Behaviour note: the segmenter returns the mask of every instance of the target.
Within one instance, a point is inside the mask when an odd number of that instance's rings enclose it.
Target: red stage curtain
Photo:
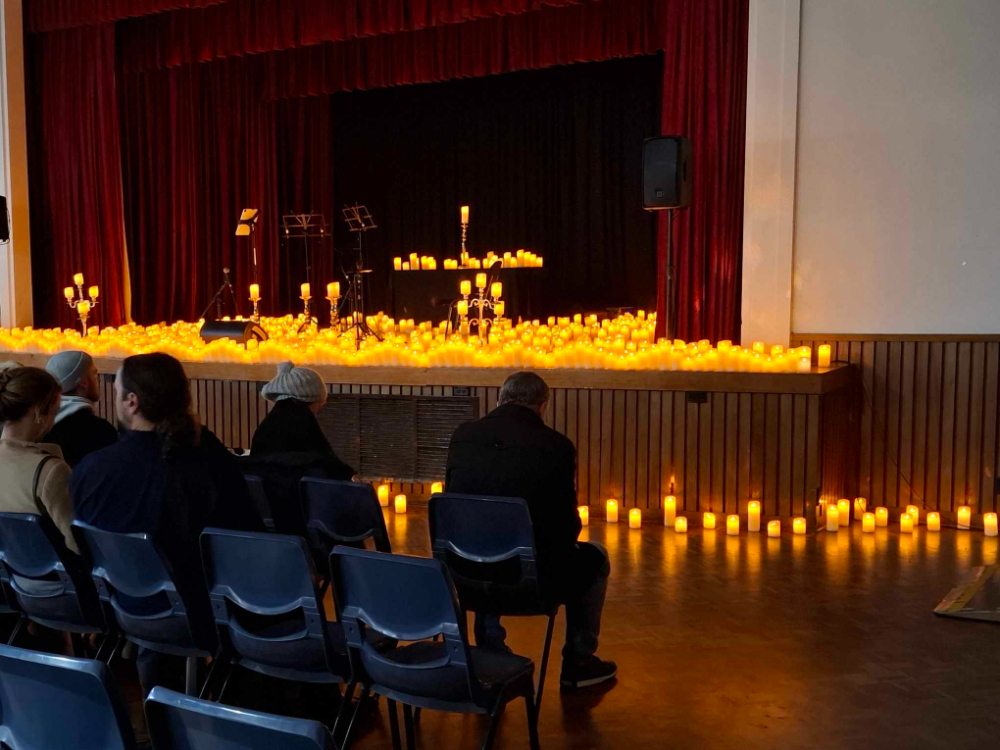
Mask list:
[[[123,78],[121,100],[125,210],[132,284],[134,290],[133,317],[142,324],[179,319],[196,320],[223,279],[223,266],[231,269],[241,312],[249,312],[248,287],[253,280],[249,239],[234,237],[240,210],[248,206],[262,211],[257,233],[260,284],[266,307],[271,300],[278,269],[275,223],[280,221],[277,201],[273,106],[260,102],[243,60],[236,58],[211,65],[189,66]],[[227,298],[224,314],[232,314],[231,301]]]
[[[33,291],[36,326],[72,326],[76,319],[63,300],[62,288],[71,285],[74,272],[83,272],[88,286],[95,283],[101,287],[101,299],[90,320],[97,325],[119,325],[126,320],[124,245],[118,111],[114,68],[115,39],[113,27],[105,24],[28,37],[26,75],[29,110],[28,114]]]
[[[229,0],[24,0],[24,19],[25,29],[29,32],[45,32],[117,21],[125,18],[136,17],[169,10],[199,8],[226,2]]]
[[[197,12],[177,12],[155,17],[139,18],[123,23],[120,38],[122,63],[128,71],[155,69],[242,55],[263,53],[361,37],[395,34],[490,17],[534,11],[544,7],[560,7],[598,0],[339,0],[230,0]],[[608,0],[607,6],[619,2]]]

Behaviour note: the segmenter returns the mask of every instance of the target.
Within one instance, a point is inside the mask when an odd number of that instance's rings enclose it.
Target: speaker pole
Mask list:
[[[667,209],[667,275],[666,306],[666,336],[668,340],[674,341],[676,332],[674,286],[673,228],[674,209]]]

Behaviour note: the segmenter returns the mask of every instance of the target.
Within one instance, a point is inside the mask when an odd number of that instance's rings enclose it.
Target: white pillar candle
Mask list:
[[[389,501],[390,487],[386,484],[381,484],[377,489],[377,496],[381,507],[388,507]]]
[[[768,522],[767,529],[767,533],[768,537],[775,538],[780,537],[781,531],[781,524],[780,520],[772,520]]]
[[[850,502],[846,499],[840,499],[837,503],[838,517],[839,525],[843,527],[849,526],[851,515]]]
[[[398,514],[406,514],[406,494],[398,494],[395,498],[395,512]]]
[[[861,520],[867,510],[867,499],[862,497],[857,497],[854,501],[854,520]]]
[[[716,518],[714,513],[708,512],[703,513],[703,528],[708,529],[716,529]]]
[[[872,533],[875,529],[875,514],[867,512],[863,514],[862,521],[862,531],[865,533]]]
[[[793,535],[805,535],[807,531],[807,525],[805,517],[797,517],[793,519]]]
[[[877,507],[875,511],[876,525],[878,527],[888,527],[888,509],[885,507]]]
[[[676,497],[672,495],[669,495],[664,498],[663,510],[664,508],[664,526],[671,527],[674,525],[676,517]]]
[[[926,526],[928,531],[939,532],[941,528],[940,514],[936,512],[931,512],[926,515]]]
[[[634,508],[629,511],[629,527],[632,529],[637,529],[641,528],[641,512],[639,508]]]
[[[820,368],[829,368],[831,363],[831,346],[828,344],[819,345],[818,354],[818,359],[817,363]]]
[[[681,517],[676,518],[674,525],[674,531],[678,533],[687,533],[688,529],[688,523],[686,517],[681,516]]]
[[[970,529],[971,523],[971,507],[967,506],[961,506],[958,508],[957,521],[957,527],[960,529]]]
[[[991,537],[998,537],[998,518],[997,514],[992,512],[984,515],[984,531],[986,536]]]
[[[839,512],[837,507],[831,503],[827,507],[826,512],[827,518],[826,531],[838,531],[840,526],[839,521]]]
[[[606,504],[606,521],[609,523],[618,523],[618,505],[617,501],[613,499],[609,499]]]
[[[740,519],[738,515],[729,515],[727,518],[727,535],[731,536],[735,536],[739,535],[740,525]]]
[[[919,525],[919,521],[920,511],[918,507],[914,505],[908,505],[906,508],[906,512],[913,517],[913,522],[915,526]]]
[[[589,526],[589,506],[578,506],[578,512],[582,526]]]
[[[749,532],[760,532],[761,514],[761,507],[759,501],[751,501],[748,505],[748,525],[747,527]]]
[[[908,513],[903,513],[900,518],[900,531],[903,533],[910,533],[913,531],[914,523],[913,517]]]

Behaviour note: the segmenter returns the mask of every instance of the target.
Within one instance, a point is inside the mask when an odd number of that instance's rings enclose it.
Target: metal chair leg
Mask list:
[[[187,657],[185,667],[185,694],[189,696],[195,696],[198,692],[198,661],[197,657]]]
[[[219,668],[220,663],[225,660],[220,655],[216,655],[212,660],[208,673],[198,695],[199,699],[205,699],[206,695],[210,695],[209,691],[216,673]]]
[[[493,747],[500,719],[504,711],[504,707],[501,706],[492,714],[489,726],[482,746],[482,750],[489,750]]]
[[[340,745],[340,750],[347,750],[350,743],[354,726],[357,718],[365,702],[370,690],[369,686],[363,686],[357,703],[354,710],[351,715],[351,718]]]
[[[392,741],[393,750],[402,750],[398,721],[398,717],[395,701],[387,698],[387,707],[390,724],[390,730]]]
[[[535,696],[535,713],[540,712],[543,695],[544,684],[554,629],[556,613],[552,613],[549,617],[542,658],[540,665],[539,678]]]
[[[227,673],[218,697],[216,702],[222,703],[223,698],[230,681],[236,669],[236,665],[235,661],[231,661],[229,665],[229,669]]]
[[[529,735],[530,747],[531,750],[539,750],[539,743],[537,721],[538,723],[538,713],[531,696],[525,696],[525,700]]]
[[[26,617],[22,615],[19,619],[12,632],[7,642],[7,645],[13,645],[16,639],[20,633],[24,626],[27,621]]]
[[[351,704],[356,687],[357,681],[351,679],[345,688],[337,714],[333,725],[331,729],[331,734],[335,737],[339,726],[348,709]]]
[[[403,708],[407,750],[416,750],[416,743],[414,729],[413,714],[411,706],[404,704]]]
[[[113,636],[111,635],[106,635],[101,644],[95,657],[96,660],[105,662],[103,663],[110,665],[118,651],[124,639],[122,633],[118,633]],[[110,652],[104,657],[104,650],[109,642],[111,646]]]

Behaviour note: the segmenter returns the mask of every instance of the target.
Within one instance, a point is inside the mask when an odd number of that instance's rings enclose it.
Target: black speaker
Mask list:
[[[5,196],[0,196],[0,243],[5,243],[10,241],[9,221],[7,205],[7,200]]]
[[[258,324],[251,321],[234,321],[206,320],[200,331],[200,336],[206,343],[224,338],[228,338],[239,344],[246,344],[249,340],[265,341],[268,337],[267,333]]]
[[[643,151],[643,209],[648,210],[666,210],[686,207],[690,203],[692,188],[692,144],[687,138],[676,136],[663,136],[645,140]]]

